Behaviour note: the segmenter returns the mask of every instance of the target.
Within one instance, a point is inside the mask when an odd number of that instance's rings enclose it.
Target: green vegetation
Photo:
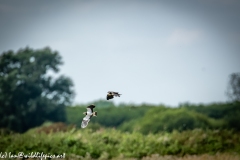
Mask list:
[[[233,101],[240,101],[240,72],[236,73],[232,73],[229,77],[231,78],[229,78],[229,82],[227,90],[227,94],[229,98]]]
[[[73,157],[83,157],[90,156],[93,158],[112,158],[121,157],[132,158],[130,157],[141,158],[155,154],[164,155],[176,155],[180,156],[189,155],[195,155],[208,153],[209,154],[215,154],[219,152],[240,153],[240,133],[227,130],[205,130],[197,129],[189,131],[178,132],[177,130],[170,133],[166,132],[160,132],[157,134],[151,134],[145,135],[138,132],[128,133],[113,129],[108,129],[100,128],[96,130],[90,127],[86,129],[77,129],[73,127],[66,129],[66,126],[57,124],[58,128],[56,131],[56,124],[47,126],[33,129],[23,134],[18,134],[0,135],[0,144],[1,152],[11,152],[14,154],[21,152],[27,153],[34,152],[42,152],[52,154],[61,154],[65,153],[68,158]]]
[[[90,123],[98,123],[103,126],[108,127],[117,127],[121,125],[122,123],[130,121],[130,120],[142,117],[145,113],[150,107],[141,106],[135,107],[134,106],[128,107],[129,106],[121,107],[116,107],[113,103],[109,102],[111,105],[107,104],[108,107],[100,105],[97,105],[99,101],[95,101],[96,109],[95,107],[95,109],[98,113],[97,117],[92,118]],[[86,106],[88,105],[80,105],[82,106],[68,107],[66,109],[67,121],[65,121],[69,124],[74,124],[78,126],[82,125],[81,124],[82,119],[84,116],[82,113],[86,111]],[[101,99],[100,102],[102,101]]]
[[[109,107],[96,106],[96,110],[98,111],[98,116],[91,119],[89,125],[97,124],[106,127],[114,127],[122,131],[132,132],[137,131],[144,134],[153,133],[157,133],[163,131],[171,132],[175,130],[182,131],[195,129],[199,129],[199,128],[204,130],[209,129],[231,129],[236,131],[240,131],[239,119],[240,115],[240,102],[233,102],[233,103],[200,105],[182,104],[178,107],[174,108],[163,106],[165,105],[156,106],[150,105],[128,106],[126,105],[121,107],[113,105]],[[74,124],[79,127],[84,116],[82,113],[86,110],[86,106],[80,105],[82,106],[68,107],[66,108],[67,118],[67,124]]]
[[[57,52],[53,52],[50,48],[46,48],[39,50],[35,50],[28,48],[18,50],[15,54],[12,50],[0,55],[0,158],[7,152],[14,154],[21,152],[28,154],[32,152],[42,152],[46,154],[61,154],[65,153],[68,159],[79,159],[83,158],[88,159],[94,158],[105,159],[129,159],[133,158],[142,159],[171,159],[166,156],[175,156],[174,159],[184,159],[192,155],[206,156],[222,154],[230,159],[238,159],[239,155],[234,153],[240,153],[240,125],[239,121],[240,113],[240,103],[239,99],[240,83],[240,74],[232,74],[229,85],[228,95],[233,101],[228,103],[200,104],[199,105],[186,103],[181,104],[177,107],[171,107],[163,105],[156,105],[144,104],[140,105],[128,104],[123,104],[115,105],[113,101],[99,100],[86,104],[74,106],[70,106],[74,93],[72,88],[73,84],[70,78],[63,76],[57,78],[53,78],[52,74],[46,74],[52,71],[55,73],[59,71],[59,67],[62,63],[61,57]],[[95,104],[98,115],[92,118],[86,129],[79,129],[86,109],[89,104]]]
[[[7,128],[19,132],[23,132],[33,127],[38,126],[48,120],[51,121],[64,121],[66,117],[64,107],[70,104],[73,94],[72,88],[73,84],[70,78],[63,76],[54,79],[47,71],[51,71],[55,73],[59,71],[59,66],[63,63],[61,57],[57,52],[53,51],[49,48],[45,48],[39,50],[35,50],[28,48],[21,49],[15,53],[12,51],[5,52],[0,55],[0,118],[1,116],[0,124],[0,128]]]

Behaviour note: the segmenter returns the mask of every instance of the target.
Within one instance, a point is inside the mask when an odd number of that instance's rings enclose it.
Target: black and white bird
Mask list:
[[[90,120],[93,116],[97,116],[97,111],[95,111],[94,113],[93,108],[95,108],[95,105],[93,104],[87,107],[87,112],[83,112],[84,115],[86,115],[83,119],[81,124],[81,128],[83,128],[87,127],[88,124]]]
[[[119,92],[108,91],[107,97],[106,98],[107,100],[115,98],[113,97],[115,96],[116,97],[120,97],[121,94],[117,93]]]

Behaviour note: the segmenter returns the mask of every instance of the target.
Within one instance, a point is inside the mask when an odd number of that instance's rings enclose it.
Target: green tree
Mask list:
[[[0,55],[0,114],[1,118],[0,123],[0,128],[8,128],[15,131],[23,132],[30,128],[42,124],[45,120],[54,121],[65,121],[65,106],[70,104],[74,95],[73,88],[72,90],[73,84],[70,78],[64,76],[60,76],[57,78],[53,78],[47,71],[52,71],[56,74],[59,70],[59,66],[63,64],[62,59],[58,52],[53,51],[49,48],[46,48],[38,50],[34,50],[27,47],[16,52],[10,51],[5,52]]]
[[[240,73],[234,73],[230,75],[230,78],[227,91],[227,94],[230,99],[234,101],[240,101]]]

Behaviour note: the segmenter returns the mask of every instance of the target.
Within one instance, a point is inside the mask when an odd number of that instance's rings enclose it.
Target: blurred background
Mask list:
[[[7,141],[19,144],[23,143],[10,136],[20,133],[21,139],[28,139],[30,135],[38,133],[56,134],[60,132],[66,132],[65,138],[72,137],[66,142],[61,140],[61,136],[56,139],[54,144],[51,140],[43,140],[36,142],[36,146],[42,144],[42,150],[48,146],[48,152],[57,153],[54,149],[60,143],[67,146],[58,149],[63,151],[67,149],[69,153],[85,157],[100,158],[107,155],[107,159],[123,155],[127,157],[142,158],[156,153],[161,155],[170,154],[176,155],[232,152],[240,153],[240,144],[239,133],[240,101],[240,1],[236,0],[181,0],[163,1],[151,0],[109,1],[83,0],[59,1],[0,0],[0,128],[2,141],[0,147],[12,152],[25,151],[36,151],[37,149],[26,143],[25,147],[19,148],[8,145]],[[92,118],[86,130],[79,129],[88,104],[95,104],[99,116]],[[136,147],[152,143],[151,138],[155,139],[160,137],[155,146],[144,148],[136,148],[136,153],[127,148],[127,142],[138,143]],[[106,101],[107,91],[118,91],[122,96]],[[93,140],[95,131],[101,138],[87,142],[81,139],[79,133]],[[92,146],[96,143],[113,146],[105,148]],[[134,137],[142,138],[147,135],[146,142],[135,141]],[[126,142],[121,142],[112,137],[111,133],[122,138]],[[117,151],[110,150],[118,145]],[[81,152],[73,148],[82,148]],[[197,136],[195,140],[188,138]],[[166,150],[159,150],[160,146]]]
[[[123,97],[113,100],[117,104],[121,102],[139,104],[144,103],[163,104],[175,106],[182,102],[199,103],[223,102],[228,101],[225,92],[229,74],[239,71],[240,47],[240,2],[236,0],[224,1],[210,0],[192,1],[188,0],[178,1],[138,1],[134,0],[128,1],[50,1],[22,1],[2,0],[0,4],[0,52],[11,50],[16,51],[27,46],[38,49],[48,46],[52,49],[58,51],[63,58],[64,63],[61,67],[60,73],[67,75],[73,80],[76,94],[74,104],[84,103],[94,100],[105,99],[107,91],[111,90],[121,92]]]

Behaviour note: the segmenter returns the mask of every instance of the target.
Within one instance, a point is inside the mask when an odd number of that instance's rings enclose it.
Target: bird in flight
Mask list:
[[[119,92],[108,91],[107,97],[106,98],[107,100],[115,98],[113,97],[115,96],[116,97],[120,97],[121,94],[117,93]]]
[[[86,115],[83,119],[81,124],[81,128],[83,128],[87,127],[88,124],[90,120],[93,116],[97,116],[97,111],[95,111],[94,113],[93,108],[95,108],[95,105],[93,104],[87,107],[87,112],[83,112],[84,115]]]

